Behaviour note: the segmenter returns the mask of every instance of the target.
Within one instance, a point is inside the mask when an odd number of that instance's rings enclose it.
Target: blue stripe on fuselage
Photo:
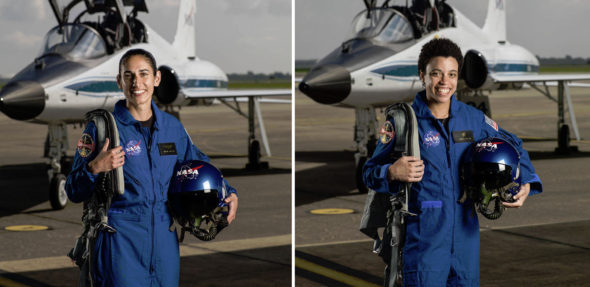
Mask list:
[[[392,65],[385,66],[372,70],[371,72],[381,75],[399,78],[418,77],[418,69],[417,65],[398,64]],[[528,73],[535,72],[535,73],[539,71],[539,65],[508,63],[498,63],[493,65],[488,65],[488,70],[493,73],[514,72],[524,72]],[[402,78],[397,80],[403,80]]]

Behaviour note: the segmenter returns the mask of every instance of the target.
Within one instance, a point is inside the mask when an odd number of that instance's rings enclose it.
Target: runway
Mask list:
[[[586,271],[590,266],[590,193],[588,188],[590,156],[590,89],[571,88],[571,94],[582,141],[571,141],[581,152],[570,155],[557,155],[553,152],[557,144],[557,104],[531,89],[495,92],[490,97],[493,117],[499,125],[525,139],[524,144],[543,183],[544,193],[528,198],[523,208],[507,210],[499,220],[493,221],[480,217],[481,237],[480,267],[481,271],[481,286],[586,286],[590,280],[590,275]],[[358,231],[365,197],[356,190],[354,178],[355,167],[353,142],[354,110],[317,104],[297,90],[296,97],[295,181],[296,253],[296,286],[381,286],[385,264],[372,251],[372,241]],[[327,215],[311,214],[312,210],[324,208],[353,209],[353,214]],[[381,124],[384,120],[382,112],[377,110]],[[566,111],[566,123],[571,125]]]
[[[214,165],[220,168],[229,183],[239,191],[239,208],[236,220],[212,242],[202,242],[188,235],[181,245],[181,263],[180,286],[289,286],[291,282],[291,221],[291,104],[260,104],[272,155],[261,159],[269,162],[270,169],[262,172],[243,172],[247,160],[248,126],[246,119],[222,105],[183,107],[180,116],[194,143],[210,157]],[[47,160],[43,158],[43,145],[47,130],[46,126],[19,122],[0,114],[0,129],[2,135],[0,149],[0,286],[76,286],[78,270],[65,255],[73,246],[81,231],[82,204],[69,203],[63,211],[51,211],[48,196]],[[17,225],[35,225],[46,226],[49,230],[20,232],[9,231],[4,228]],[[68,130],[71,155],[83,128],[70,126]],[[248,110],[245,104],[242,109]]]

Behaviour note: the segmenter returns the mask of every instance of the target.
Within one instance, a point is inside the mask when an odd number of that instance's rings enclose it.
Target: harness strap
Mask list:
[[[78,286],[94,286],[92,275],[94,259],[93,256],[97,237],[100,231],[104,231],[112,233],[117,232],[114,228],[108,225],[108,211],[110,207],[112,199],[115,194],[124,195],[124,185],[123,168],[120,167],[108,172],[100,173],[93,192],[90,198],[84,202],[83,213],[82,217],[83,229],[82,235],[78,238],[75,247],[67,254],[80,268],[80,274]],[[96,127],[97,137],[95,141],[98,147],[103,147],[107,137],[110,141],[109,150],[120,145],[118,132],[115,120],[111,113],[102,109],[98,109],[90,112],[86,114],[86,121],[94,123]]]
[[[399,192],[393,196],[383,193],[378,193],[372,190],[368,192],[360,228],[363,233],[375,240],[373,252],[379,254],[387,265],[384,282],[384,286],[402,286],[402,253],[405,236],[405,215],[416,215],[408,211],[408,205],[411,187],[411,183],[402,183]],[[417,121],[412,107],[406,103],[397,103],[386,107],[386,120],[394,120],[394,144],[390,162],[394,162],[402,156],[406,155],[420,158]],[[378,232],[378,228],[385,227],[382,239]]]

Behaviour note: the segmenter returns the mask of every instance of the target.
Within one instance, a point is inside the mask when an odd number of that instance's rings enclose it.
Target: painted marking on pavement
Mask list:
[[[48,230],[49,228],[48,226],[36,225],[14,225],[12,226],[6,226],[4,229],[8,231],[35,231]]]
[[[186,256],[203,255],[221,252],[226,253],[252,249],[274,247],[292,244],[292,237],[290,233],[285,235],[281,235],[264,237],[233,240],[192,243],[180,245],[180,254],[182,257]],[[36,258],[4,261],[0,261],[0,274],[5,273],[16,273],[57,269],[78,267],[66,255],[60,256]]]
[[[28,285],[25,285],[0,276],[0,286],[11,287],[28,287]]]
[[[352,209],[332,208],[326,208],[324,209],[315,209],[310,211],[310,213],[314,214],[327,215],[335,215],[346,214],[350,214],[354,213],[354,210]]]
[[[331,279],[340,282],[347,284],[351,286],[374,286],[376,287],[381,286],[347,274],[319,265],[298,257],[295,257],[295,263],[296,267]]]

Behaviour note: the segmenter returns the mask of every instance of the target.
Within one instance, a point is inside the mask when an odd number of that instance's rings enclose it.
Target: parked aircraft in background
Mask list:
[[[47,32],[40,55],[10,80],[0,92],[0,110],[12,119],[49,125],[45,151],[45,156],[50,158],[50,201],[53,209],[61,209],[68,203],[65,189],[64,160],[68,145],[67,124],[83,122],[86,112],[100,108],[112,110],[117,101],[125,97],[116,84],[119,58],[129,49],[142,48],[156,54],[162,79],[155,95],[155,101],[167,111],[177,115],[179,107],[211,102],[216,99],[225,103],[249,119],[249,167],[258,168],[265,166],[260,163],[259,141],[255,138],[254,114],[258,117],[262,139],[268,155],[269,151],[266,134],[259,109],[258,98],[262,96],[291,96],[291,89],[269,90],[227,90],[228,80],[226,74],[213,63],[200,59],[195,54],[195,29],[196,5],[195,0],[181,0],[176,31],[173,42],[169,43],[139,19],[137,14],[149,12],[144,0],[111,0],[107,1],[89,0],[48,0],[59,24]],[[243,113],[238,105],[237,97],[248,99],[248,114]],[[70,11],[79,4],[84,6],[81,13],[74,18],[70,18]]]
[[[519,89],[526,83],[558,103],[558,150],[569,150],[569,128],[564,119],[564,95],[568,102],[573,129],[579,140],[579,135],[569,94],[568,83],[573,80],[590,80],[590,74],[538,74],[539,63],[535,56],[525,48],[509,43],[506,38],[506,0],[489,0],[486,22],[481,29],[457,10],[443,0],[413,0],[412,6],[391,4],[386,0],[379,5],[377,0],[364,0],[366,9],[358,14],[352,22],[353,37],[344,42],[332,52],[316,63],[302,80],[298,87],[302,92],[318,103],[355,109],[356,117],[354,139],[357,150],[355,155],[357,186],[361,192],[367,192],[362,180],[362,167],[376,146],[377,126],[375,108],[386,106],[395,102],[410,102],[417,92],[423,89],[418,74],[417,61],[421,47],[435,37],[449,38],[459,45],[464,54],[464,62],[457,91],[459,99],[475,106],[491,115],[488,98],[482,91],[506,89]],[[552,84],[558,84],[558,98],[553,97],[545,87]]]

